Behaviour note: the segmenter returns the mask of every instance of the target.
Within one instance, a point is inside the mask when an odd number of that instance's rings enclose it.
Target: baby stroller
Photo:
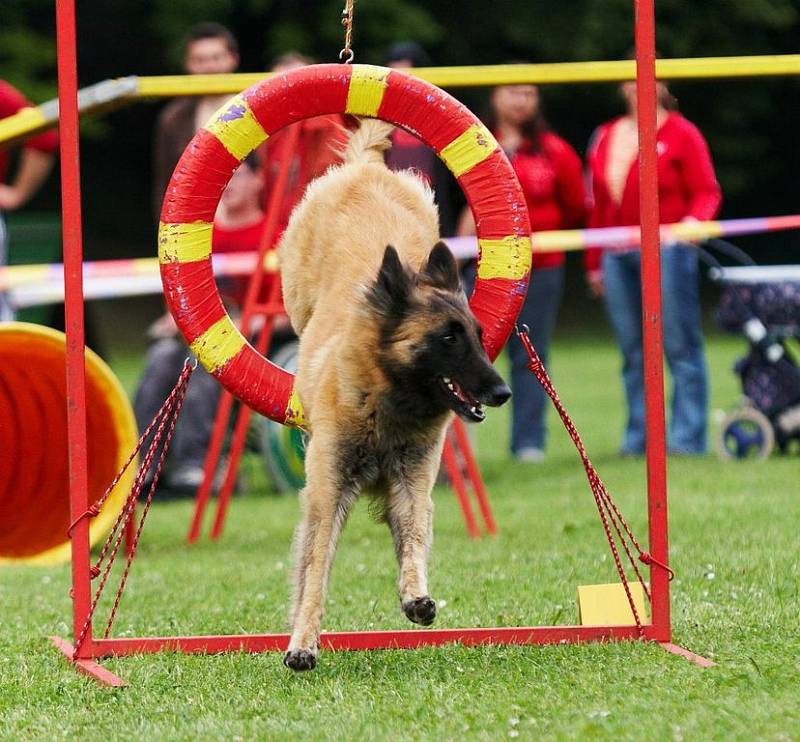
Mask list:
[[[792,353],[791,343],[800,341],[800,266],[762,266],[750,265],[722,268],[718,263],[710,272],[711,278],[723,286],[717,320],[723,329],[743,334],[750,344],[749,353],[735,364],[734,369],[741,379],[744,401],[740,408],[728,414],[722,423],[716,443],[718,454],[725,459],[763,458],[769,456],[776,443],[781,453],[786,453],[793,440],[800,441],[800,371]],[[741,260],[743,253],[727,243],[722,243],[728,248],[732,248]]]

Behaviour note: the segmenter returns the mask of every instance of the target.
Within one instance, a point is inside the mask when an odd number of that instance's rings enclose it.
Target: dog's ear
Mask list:
[[[434,286],[453,291],[459,290],[461,286],[456,260],[447,246],[443,241],[439,241],[432,249],[426,263],[421,270],[419,276],[421,280]]]
[[[370,289],[368,296],[370,305],[386,316],[401,314],[407,304],[412,286],[412,281],[409,271],[404,267],[396,250],[392,245],[387,245],[379,271],[375,282]]]

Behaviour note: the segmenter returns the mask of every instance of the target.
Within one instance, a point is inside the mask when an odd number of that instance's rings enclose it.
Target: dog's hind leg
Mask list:
[[[329,575],[339,536],[356,494],[355,487],[336,484],[340,479],[334,465],[334,456],[323,450],[312,454],[313,438],[307,456],[308,482],[301,495],[304,513],[295,538],[295,589],[291,614],[292,632],[288,650],[284,658],[284,664],[294,670],[307,670],[315,667],[319,649],[319,638]]]
[[[433,476],[428,472],[421,472],[412,477],[402,477],[391,485],[386,511],[386,516],[392,535],[399,565],[398,589],[402,608],[405,614],[411,621],[424,625],[432,624],[436,615],[436,603],[428,594],[427,565],[432,538],[432,527],[433,505],[430,493],[433,483]]]

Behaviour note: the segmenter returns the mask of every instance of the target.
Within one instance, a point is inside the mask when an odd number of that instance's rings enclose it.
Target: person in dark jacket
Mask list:
[[[158,118],[155,130],[153,155],[153,193],[155,216],[158,220],[164,194],[177,162],[194,134],[230,96],[223,95],[191,96],[176,98],[164,107]],[[193,26],[186,35],[183,66],[186,73],[192,75],[222,74],[235,72],[239,64],[238,41],[227,28],[217,23],[205,22]]]
[[[456,218],[463,201],[463,197],[455,179],[433,150],[412,135],[400,128],[396,128],[391,135],[392,147],[385,154],[386,163],[389,168],[396,171],[411,169],[426,180],[433,190],[439,211],[441,234],[445,236],[453,235],[456,227]],[[415,67],[431,67],[431,59],[422,46],[413,41],[397,42],[388,49],[384,61],[387,67],[400,70],[410,70]]]
[[[163,479],[164,487],[176,493],[193,493],[202,481],[204,463],[220,391],[218,382],[202,368],[198,366],[191,378],[181,416],[177,424]],[[194,134],[230,96],[226,95],[179,97],[165,106],[158,118],[155,131],[153,157],[153,193],[155,218],[158,219],[167,186],[177,163]],[[170,315],[166,313],[152,324],[148,331],[149,344],[143,373],[134,397],[134,411],[141,433],[147,427],[179,374],[184,360],[189,352]],[[183,67],[188,74],[221,74],[235,72],[239,64],[238,43],[230,31],[218,23],[206,22],[191,27],[186,36]]]

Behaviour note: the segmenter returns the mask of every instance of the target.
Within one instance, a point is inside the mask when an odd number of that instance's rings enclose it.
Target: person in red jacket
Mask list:
[[[509,85],[496,87],[491,94],[489,127],[510,159],[524,193],[534,231],[576,228],[583,223],[585,214],[584,185],[581,160],[569,144],[549,129],[541,112],[538,87],[531,85]],[[545,410],[546,396],[540,384],[527,370],[527,357],[520,343],[512,342],[507,346],[511,362],[512,409],[511,452],[518,459],[533,462],[543,461],[546,442]],[[518,321],[529,326],[531,339],[544,363],[548,363],[548,351],[562,297],[564,278],[564,253],[534,253],[530,286]],[[460,221],[458,234],[475,234],[475,226],[469,211],[465,211]]]
[[[58,145],[58,138],[55,131],[48,131],[28,139],[24,143],[17,168],[11,183],[6,183],[6,178],[9,167],[9,150],[0,147],[0,265],[5,265],[7,261],[7,241],[3,212],[14,211],[23,207],[33,196],[46,179],[52,169]],[[7,82],[0,80],[0,120],[13,115],[22,109],[32,105],[21,92]],[[13,310],[0,292],[0,321],[12,320],[14,316]]]
[[[673,380],[673,389],[668,448],[675,453],[702,454],[707,448],[707,374],[700,318],[697,251],[690,245],[673,243],[662,245],[663,338],[666,358]],[[627,401],[627,423],[620,454],[639,455],[646,449],[643,370],[640,254],[638,248],[594,250],[587,252],[587,278],[593,294],[604,296],[607,312],[623,357],[623,380]],[[698,129],[675,110],[675,102],[664,84],[659,82],[657,118],[658,185],[661,223],[713,219],[719,211],[721,195],[707,143]],[[628,112],[599,127],[593,136],[588,155],[593,204],[589,221],[590,227],[607,227],[639,224],[639,180],[635,82],[625,82],[621,89]]]

